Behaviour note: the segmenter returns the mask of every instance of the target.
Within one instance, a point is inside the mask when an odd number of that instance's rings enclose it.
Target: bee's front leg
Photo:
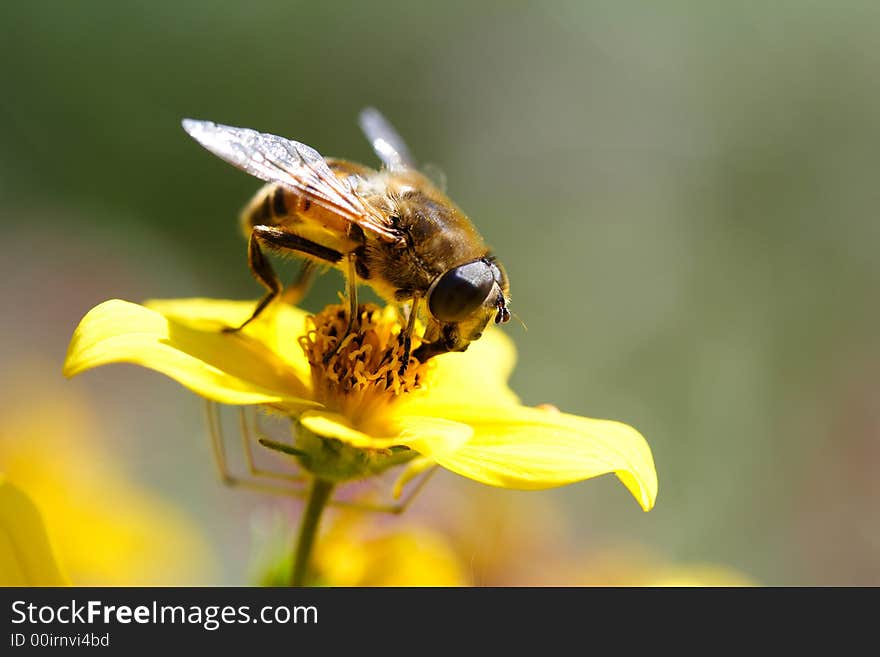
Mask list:
[[[423,363],[435,356],[448,353],[452,350],[441,340],[434,342],[427,342],[423,343],[413,352],[413,356],[420,362]]]
[[[453,323],[445,323],[441,328],[433,341],[429,342],[424,342],[413,352],[413,356],[420,362],[425,362],[429,359],[439,355],[455,351],[456,352],[465,351],[469,345],[469,341],[461,341],[459,331],[457,325]]]
[[[407,324],[405,328],[401,333],[399,337],[403,344],[404,348],[401,365],[399,371],[401,376],[405,373],[408,367],[411,355],[412,337],[418,312],[420,300],[420,295],[414,294],[411,301],[407,320]]]

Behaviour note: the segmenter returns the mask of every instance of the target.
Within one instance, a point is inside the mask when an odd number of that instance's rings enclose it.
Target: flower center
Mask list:
[[[380,416],[384,406],[391,404],[401,395],[419,388],[429,366],[411,356],[404,369],[405,348],[401,333],[403,328],[393,307],[380,308],[372,303],[358,306],[359,315],[357,324],[348,332],[348,312],[345,306],[333,304],[309,319],[310,327],[299,341],[310,364],[313,386],[317,399],[328,407],[341,413],[356,425],[368,423]],[[414,335],[411,352],[415,350],[421,340]]]

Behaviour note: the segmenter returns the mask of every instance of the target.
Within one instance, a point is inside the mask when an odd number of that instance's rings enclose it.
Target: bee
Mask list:
[[[184,130],[210,152],[236,167],[267,182],[241,212],[241,225],[248,240],[248,265],[253,275],[267,290],[246,322],[229,330],[241,330],[279,296],[295,304],[306,292],[317,268],[322,264],[338,267],[346,277],[349,306],[348,328],[351,332],[357,317],[357,283],[369,284],[383,299],[403,307],[407,325],[401,334],[405,346],[403,370],[409,361],[414,323],[423,302],[427,313],[422,344],[411,354],[421,362],[447,352],[467,350],[469,344],[478,339],[491,319],[497,324],[509,321],[509,283],[506,273],[468,217],[430,179],[418,170],[402,138],[378,111],[369,107],[359,115],[360,126],[384,166],[379,170],[342,159],[326,158],[305,144],[274,135],[192,119],[182,120]],[[295,281],[285,291],[264,251],[301,256],[305,261]]]

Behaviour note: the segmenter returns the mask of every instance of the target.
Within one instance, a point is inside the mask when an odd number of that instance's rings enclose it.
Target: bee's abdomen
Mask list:
[[[245,234],[249,235],[253,227],[258,225],[269,226],[277,226],[294,222],[302,215],[306,215],[311,209],[311,201],[303,196],[298,195],[279,185],[269,184],[259,190],[241,213],[241,223]]]

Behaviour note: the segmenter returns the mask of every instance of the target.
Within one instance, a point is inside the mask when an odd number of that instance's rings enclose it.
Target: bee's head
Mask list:
[[[428,327],[429,338],[441,342],[447,351],[464,351],[469,343],[479,338],[486,325],[494,318],[495,324],[506,323],[511,317],[507,307],[509,286],[507,277],[501,265],[492,257],[485,257],[455,267],[438,277],[427,291],[427,304],[433,326]]]

